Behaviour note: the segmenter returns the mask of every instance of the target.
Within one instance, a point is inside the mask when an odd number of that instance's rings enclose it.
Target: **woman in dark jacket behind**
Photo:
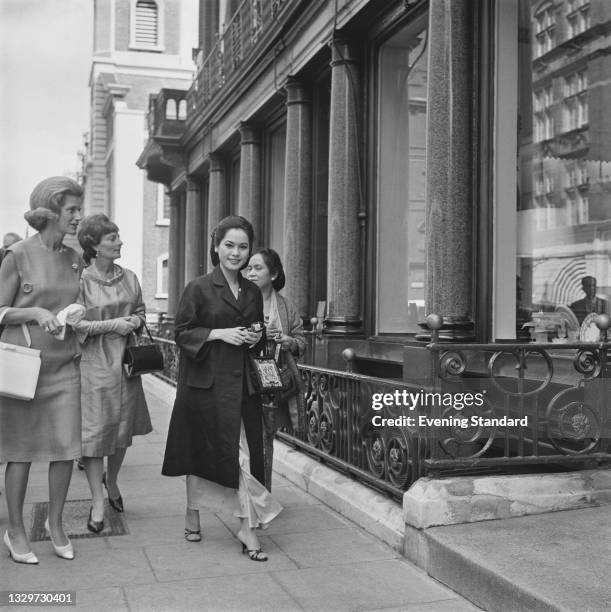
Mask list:
[[[211,258],[215,266],[213,272],[190,282],[183,292],[176,315],[175,335],[180,354],[177,394],[171,419],[162,473],[168,476],[187,475],[187,509],[185,537],[188,541],[200,541],[199,505],[230,507],[234,500],[235,514],[243,521],[237,537],[253,561],[267,561],[267,555],[261,551],[254,528],[266,524],[282,510],[264,488],[263,444],[261,402],[249,383],[250,367],[248,353],[257,349],[262,333],[249,330],[251,324],[263,322],[263,303],[260,290],[239,272],[247,265],[255,234],[251,224],[245,218],[232,216],[222,220],[212,234]]]

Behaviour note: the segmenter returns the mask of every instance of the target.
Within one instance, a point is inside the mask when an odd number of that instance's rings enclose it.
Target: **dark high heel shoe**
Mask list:
[[[121,513],[124,512],[123,500],[121,494],[117,499],[112,499],[109,493],[108,499],[110,506],[116,511]],[[104,471],[102,482],[108,493],[108,488],[107,484],[106,473]]]
[[[92,513],[93,507],[90,507],[90,511],[88,520],[87,525],[88,530],[93,533],[97,533],[101,532],[104,528],[104,520],[98,521],[94,521],[92,518]]]
[[[255,549],[248,549],[247,545],[243,541],[236,533],[237,540],[242,544],[242,554],[248,553],[249,558],[254,561],[263,562],[268,560],[267,554],[262,551],[261,548]]]
[[[254,561],[263,562],[268,561],[268,557],[266,553],[265,553],[260,549],[248,549],[246,544],[242,543],[242,554],[248,553],[249,558]]]

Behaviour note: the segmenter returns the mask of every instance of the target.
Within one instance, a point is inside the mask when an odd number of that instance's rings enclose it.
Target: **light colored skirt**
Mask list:
[[[243,423],[240,430],[239,453],[240,472],[238,489],[229,488],[194,475],[187,475],[187,509],[197,510],[201,507],[214,511],[231,513],[238,518],[247,519],[249,528],[266,528],[269,524],[284,508],[273,498],[268,490],[255,478],[250,473],[250,460],[248,446]]]

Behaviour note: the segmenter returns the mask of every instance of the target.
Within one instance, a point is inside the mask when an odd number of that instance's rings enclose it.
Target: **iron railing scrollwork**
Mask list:
[[[424,474],[422,461],[426,455],[427,440],[419,436],[416,428],[402,425],[411,414],[408,407],[397,404],[372,406],[372,398],[414,389],[405,383],[346,372],[299,364],[305,391],[306,430],[300,437],[280,432],[278,437],[322,459],[330,465],[394,496],[399,499],[412,482]]]
[[[546,464],[563,465],[587,460],[610,461],[609,447],[611,412],[607,407],[611,383],[607,363],[611,343],[607,342],[608,317],[602,314],[597,323],[601,331],[601,341],[593,343],[526,344],[522,343],[450,344],[438,342],[438,330],[444,325],[441,317],[431,316],[427,322],[432,332],[432,342],[427,346],[434,356],[434,391],[440,394],[481,393],[481,405],[457,408],[454,404],[445,408],[433,407],[434,416],[442,419],[443,426],[433,431],[431,454],[425,461],[426,471],[457,468]]]

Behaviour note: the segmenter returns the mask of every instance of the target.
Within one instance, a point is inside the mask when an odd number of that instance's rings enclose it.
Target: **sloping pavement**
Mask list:
[[[162,477],[160,470],[171,406],[166,390],[148,377],[145,386],[155,432],[136,439],[127,454],[119,482],[125,505],[124,520],[129,534],[73,539],[77,558],[72,562],[56,558],[48,541],[33,542],[32,546],[41,563],[35,567],[12,563],[3,545],[0,560],[0,590],[15,592],[75,591],[76,605],[65,610],[144,610],[279,611],[300,610],[327,611],[353,610],[459,612],[478,609],[406,560],[402,556],[279,475],[274,475],[273,491],[286,509],[259,538],[270,558],[266,564],[250,561],[233,535],[239,526],[234,516],[202,511],[203,542],[191,543],[184,541],[185,479]],[[31,518],[35,503],[48,500],[47,465],[33,463],[27,495],[25,515]],[[68,496],[68,500],[86,500],[89,496],[85,475],[75,469]],[[0,534],[7,528],[5,501],[0,496]]]

